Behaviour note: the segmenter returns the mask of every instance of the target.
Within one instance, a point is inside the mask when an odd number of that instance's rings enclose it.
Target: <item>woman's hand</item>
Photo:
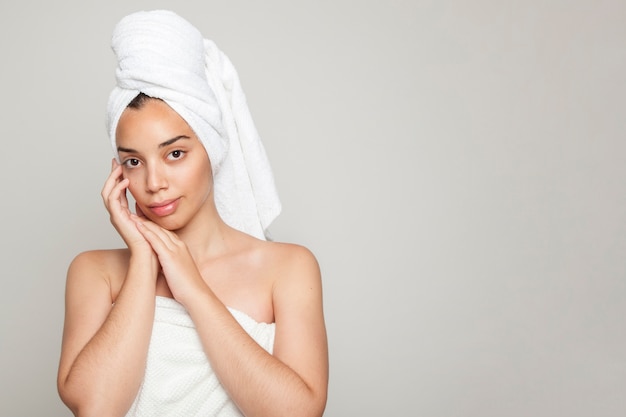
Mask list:
[[[133,215],[138,230],[149,243],[156,254],[169,288],[176,300],[185,305],[186,297],[192,294],[197,294],[200,289],[207,287],[187,246],[175,233],[167,230],[148,220]]]
[[[136,253],[143,252],[148,253],[152,252],[152,248],[141,233],[137,229],[135,222],[136,216],[129,210],[126,192],[130,180],[122,178],[122,166],[113,158],[111,172],[104,185],[101,194],[105,206],[110,215],[110,221],[118,232],[132,253]]]

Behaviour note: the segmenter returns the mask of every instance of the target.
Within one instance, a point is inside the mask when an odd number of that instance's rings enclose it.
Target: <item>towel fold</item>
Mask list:
[[[130,102],[140,93],[163,100],[187,122],[206,148],[212,166],[214,181],[214,196],[217,209],[223,220],[232,227],[259,238],[265,239],[268,227],[281,211],[281,207],[268,159],[251,116],[236,70],[229,59],[212,41],[205,39],[197,29],[183,18],[170,11],[159,10],[132,14],[123,18],[115,28],[112,39],[112,46],[118,61],[116,72],[117,85],[111,93],[107,108],[107,128],[114,152],[117,157],[115,133],[120,116]]]

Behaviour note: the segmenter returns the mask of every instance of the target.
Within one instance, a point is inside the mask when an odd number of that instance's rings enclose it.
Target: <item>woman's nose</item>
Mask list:
[[[156,165],[151,165],[147,170],[146,187],[148,191],[154,193],[166,188],[168,186],[166,174],[165,170],[163,167]]]

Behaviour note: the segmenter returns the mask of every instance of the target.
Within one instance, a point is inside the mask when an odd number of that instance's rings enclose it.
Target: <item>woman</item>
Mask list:
[[[66,290],[66,316],[57,388],[64,403],[78,416],[322,416],[326,403],[328,363],[319,268],[313,255],[301,246],[265,241],[264,231],[280,210],[267,160],[248,113],[234,68],[223,54],[187,22],[170,11],[139,12],[126,17],[116,26],[112,43],[118,59],[117,84],[108,103],[108,127],[116,158],[101,193],[112,223],[125,242],[126,249],[90,251],[76,256],[68,271]],[[127,189],[135,199],[135,214],[128,208]]]

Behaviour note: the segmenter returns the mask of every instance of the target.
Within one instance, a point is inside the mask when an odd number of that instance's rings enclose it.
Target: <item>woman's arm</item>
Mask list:
[[[111,222],[128,246],[130,255],[117,251],[102,251],[86,252],[76,257],[70,266],[67,277],[65,322],[58,378],[58,390],[63,401],[78,416],[120,416],[125,414],[136,395],[143,377],[155,308],[155,287],[158,270],[158,261],[150,245],[138,230],[129,209],[125,193],[129,182],[122,178],[121,166],[113,159],[111,172],[102,189],[102,198],[111,218]],[[111,274],[126,275],[115,302],[112,306]]]
[[[212,366],[229,395],[247,417],[286,416],[322,416],[326,404],[328,375],[327,343],[322,306],[322,292],[319,268],[315,258],[306,248],[290,246],[279,278],[274,287],[273,300],[276,328],[276,333],[273,356],[269,354],[250,337],[209,289],[198,294],[195,298],[183,301],[196,325],[205,350]]]
[[[76,416],[86,417],[121,416],[128,410],[137,393],[143,377],[154,312],[156,264],[150,259],[131,258],[126,279],[113,306],[111,302],[111,292],[107,278],[101,270],[102,264],[108,261],[104,252],[87,252],[78,256],[72,263],[68,271],[66,290],[66,309],[61,358],[58,375],[58,389],[62,400]]]

